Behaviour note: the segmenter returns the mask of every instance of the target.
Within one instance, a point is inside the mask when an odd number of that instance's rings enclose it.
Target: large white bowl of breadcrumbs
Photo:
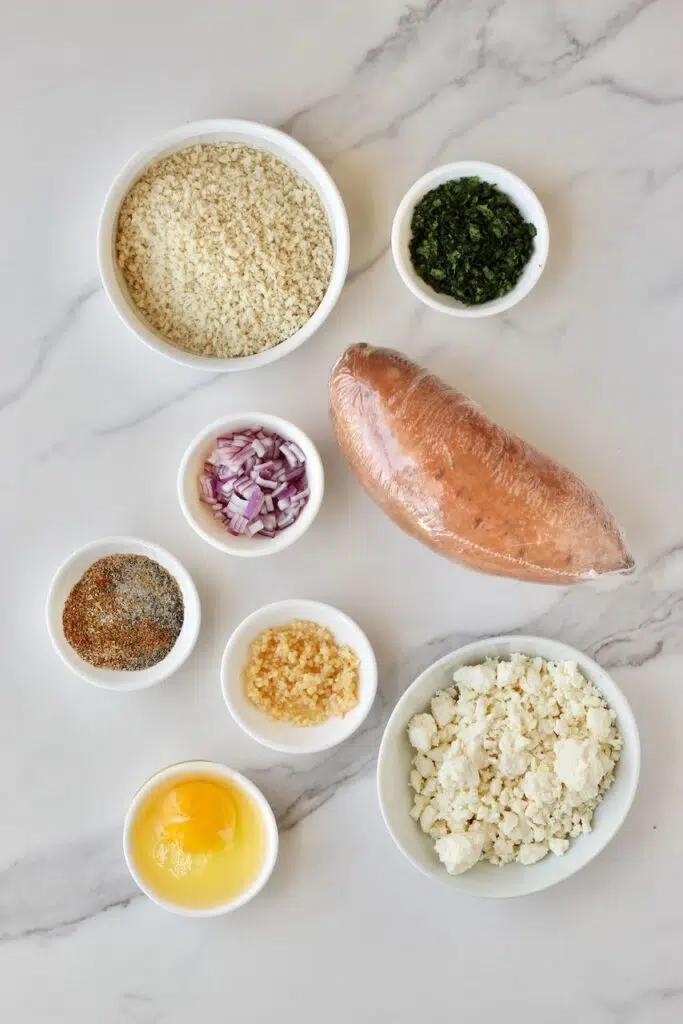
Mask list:
[[[236,629],[227,643],[221,664],[221,685],[224,698],[235,721],[247,734],[266,747],[284,753],[313,753],[331,748],[349,737],[361,726],[371,709],[377,690],[377,662],[368,638],[355,622],[336,608],[315,601],[292,599],[267,605],[247,617]]]
[[[176,361],[195,368],[216,371],[244,370],[269,363],[296,349],[319,329],[338,300],[346,277],[349,258],[349,227],[343,200],[329,173],[311,152],[284,132],[253,122],[223,119],[197,122],[174,129],[139,151],[118,174],[105,200],[98,231],[98,263],[104,288],[119,317],[141,341]]]

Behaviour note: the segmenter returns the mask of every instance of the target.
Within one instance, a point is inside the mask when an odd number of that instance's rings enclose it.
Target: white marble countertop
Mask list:
[[[505,0],[321,3],[317,0],[233,2],[30,0],[5,6],[0,53],[0,111],[5,142],[0,178],[2,244],[0,376],[3,678],[0,711],[0,1020],[20,1024],[183,1024],[187,1021],[382,1023],[451,1019],[473,1024],[672,1024],[683,1019],[683,930],[681,794],[683,790],[683,564],[681,204],[683,200],[683,10],[676,0],[597,0],[590,4]],[[632,702],[642,731],[644,763],[637,803],[616,842],[578,877],[537,897],[497,904],[460,898],[422,879],[396,851],[379,818],[373,776],[380,731],[395,697],[423,666],[470,637],[513,629],[542,633],[581,646],[612,671]],[[183,120],[238,115],[282,126],[317,152],[335,176],[347,202],[352,230],[352,270],[340,304],[317,338],[280,363],[248,375],[216,376],[190,372],[145,349],[118,321],[98,285],[93,238],[99,206],[115,170],[139,145]],[[399,533],[358,490],[332,442],[326,418],[326,375],[337,353],[355,339],[397,346],[449,377],[509,427],[558,456],[600,490],[625,527],[640,564],[640,574],[607,587],[563,591],[473,575],[440,559]],[[392,212],[408,184],[436,163],[470,156],[499,162],[526,177],[547,205],[552,236],[549,266],[535,293],[507,316],[475,322],[451,321],[418,305],[400,283],[387,249]],[[220,652],[233,625],[262,602],[292,595],[322,599],[346,609],[367,629],[381,661],[381,697],[365,732],[327,756],[304,761],[270,755],[239,732],[221,702],[217,674]],[[251,774],[274,803],[282,829],[280,865],[263,896],[235,915],[208,922],[175,919],[138,895],[121,859],[120,827],[129,796],[154,769],[190,756],[223,760]],[[140,694],[115,695],[88,688],[57,662],[44,629],[44,595],[55,565],[80,543],[117,531],[149,537],[175,551],[199,585],[205,618],[197,652],[172,682]],[[174,498],[176,466],[190,436],[222,412],[257,408],[293,418],[319,442],[329,475],[327,498],[316,526],[294,548],[252,564],[221,557],[190,532]]]

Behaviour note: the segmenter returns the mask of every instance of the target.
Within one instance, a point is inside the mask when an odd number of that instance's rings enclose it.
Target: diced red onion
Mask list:
[[[255,477],[255,483],[262,488],[270,489],[273,490],[278,486],[276,481],[268,479],[260,473]]]
[[[210,505],[215,518],[223,522],[230,533],[236,536],[272,537],[295,522],[310,497],[304,454],[297,444],[267,430],[251,428],[217,438],[215,449],[205,462],[198,482],[200,500]]]
[[[248,504],[248,500],[241,497],[234,493],[230,498],[227,505],[227,510],[234,515],[243,515],[246,511]]]
[[[251,523],[260,512],[263,504],[263,493],[259,487],[255,486],[248,498],[247,505],[244,514],[245,518]]]
[[[283,445],[280,449],[286,460],[290,468],[294,468],[299,464],[297,458],[291,450],[288,445]]]
[[[214,499],[214,490],[212,477],[205,473],[200,476],[199,482],[200,486],[200,496],[202,500],[212,502]]]

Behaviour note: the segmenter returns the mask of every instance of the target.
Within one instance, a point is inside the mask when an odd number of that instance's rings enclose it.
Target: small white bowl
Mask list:
[[[190,123],[169,131],[138,151],[119,172],[109,190],[100,216],[97,243],[98,265],[105,292],[122,321],[145,344],[179,363],[199,370],[226,372],[245,370],[265,365],[283,357],[297,348],[317,331],[329,315],[339,298],[348,270],[350,244],[348,218],[339,190],[328,172],[316,157],[300,143],[281,131],[259,123],[234,119],[214,119]],[[232,358],[219,358],[188,353],[170,343],[149,325],[131,299],[116,260],[115,246],[119,212],[122,202],[136,180],[152,165],[174,152],[196,145],[219,142],[242,143],[268,152],[279,158],[316,189],[328,217],[334,250],[333,267],[328,287],[321,303],[306,324],[290,337],[274,347],[254,355]]]
[[[53,644],[62,661],[77,675],[94,686],[105,689],[124,691],[140,690],[156,684],[167,678],[180,668],[192,652],[199,632],[201,617],[200,601],[196,588],[188,572],[176,558],[163,548],[143,540],[130,537],[110,537],[87,544],[78,549],[64,561],[55,574],[49,590],[46,607],[47,627]],[[88,568],[98,559],[114,554],[137,554],[146,556],[162,565],[176,580],[181,590],[184,604],[184,619],[181,631],[172,649],[162,661],[150,668],[138,671],[128,671],[96,668],[80,658],[65,638],[62,621],[64,605],[72,588]]]
[[[419,871],[457,891],[479,897],[514,897],[541,891],[571,876],[585,866],[605,848],[624,822],[635,796],[640,768],[640,745],[638,729],[633,713],[623,693],[605,670],[583,653],[563,643],[532,636],[503,636],[479,641],[465,646],[438,660],[421,674],[402,695],[387,724],[380,746],[377,773],[379,801],[385,824],[398,848]],[[407,738],[408,723],[415,714],[429,709],[429,702],[435,691],[452,685],[453,672],[461,666],[480,663],[488,657],[509,657],[514,652],[553,661],[574,661],[583,673],[603,694],[608,704],[617,714],[617,722],[624,744],[613,782],[595,813],[592,832],[575,839],[563,856],[549,855],[533,866],[510,864],[500,867],[483,861],[462,875],[449,875],[434,851],[432,841],[411,818],[412,792],[409,786],[409,773],[414,753]]]
[[[178,498],[185,517],[197,534],[214,547],[226,553],[243,557],[258,557],[281,551],[299,539],[311,525],[320,508],[324,491],[324,469],[319,453],[312,441],[302,430],[286,420],[273,415],[257,413],[241,413],[225,417],[215,421],[199,433],[190,444],[180,463],[177,482]],[[272,538],[231,535],[223,525],[215,519],[211,507],[200,499],[198,481],[204,465],[212,451],[219,436],[255,427],[263,427],[295,442],[305,455],[307,476],[310,492],[308,501],[295,522]]]
[[[123,851],[127,867],[135,883],[146,896],[165,910],[184,917],[207,918],[226,914],[249,902],[262,890],[272,874],[278,855],[279,840],[277,823],[272,808],[261,791],[246,777],[224,765],[215,762],[198,760],[177,763],[161,770],[144,783],[133,799],[125,818],[123,830]],[[191,908],[173,903],[158,895],[141,877],[136,866],[132,848],[132,827],[139,809],[148,795],[159,786],[174,779],[180,779],[195,773],[226,780],[245,791],[252,799],[259,809],[266,830],[266,852],[261,870],[248,889],[230,901],[211,907]]]
[[[538,281],[546,264],[549,244],[549,229],[545,212],[536,194],[519,177],[499,166],[479,161],[461,161],[437,167],[418,179],[403,197],[397,209],[392,226],[391,245],[395,265],[404,283],[417,298],[435,310],[454,316],[477,318],[504,312],[516,304],[528,294]],[[508,294],[490,302],[477,305],[466,305],[451,297],[437,292],[416,274],[410,258],[409,245],[412,234],[411,225],[414,208],[425,194],[448,181],[474,175],[486,182],[496,185],[515,203],[525,220],[534,224],[536,228],[533,253],[517,284]]]
[[[247,617],[236,629],[226,645],[221,666],[221,687],[225,701],[235,721],[246,733],[263,746],[282,753],[308,754],[319,752],[335,746],[351,736],[365,720],[373,704],[377,689],[377,662],[367,636],[354,621],[334,607],[310,600],[291,599],[267,605]],[[313,621],[331,630],[338,644],[350,646],[359,657],[359,700],[357,706],[343,718],[334,717],[319,725],[299,726],[272,719],[248,700],[242,678],[243,670],[248,660],[250,644],[261,631],[270,627],[287,624],[294,619]]]

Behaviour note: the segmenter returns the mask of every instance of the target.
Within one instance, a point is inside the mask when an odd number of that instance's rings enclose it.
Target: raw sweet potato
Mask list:
[[[617,525],[601,500],[575,474],[497,425],[472,401],[396,351],[358,344],[348,348],[334,367],[330,382],[331,421],[339,445],[365,490],[401,528],[442,555],[479,571],[533,581],[560,584],[578,583],[606,573],[632,571],[634,564]]]

